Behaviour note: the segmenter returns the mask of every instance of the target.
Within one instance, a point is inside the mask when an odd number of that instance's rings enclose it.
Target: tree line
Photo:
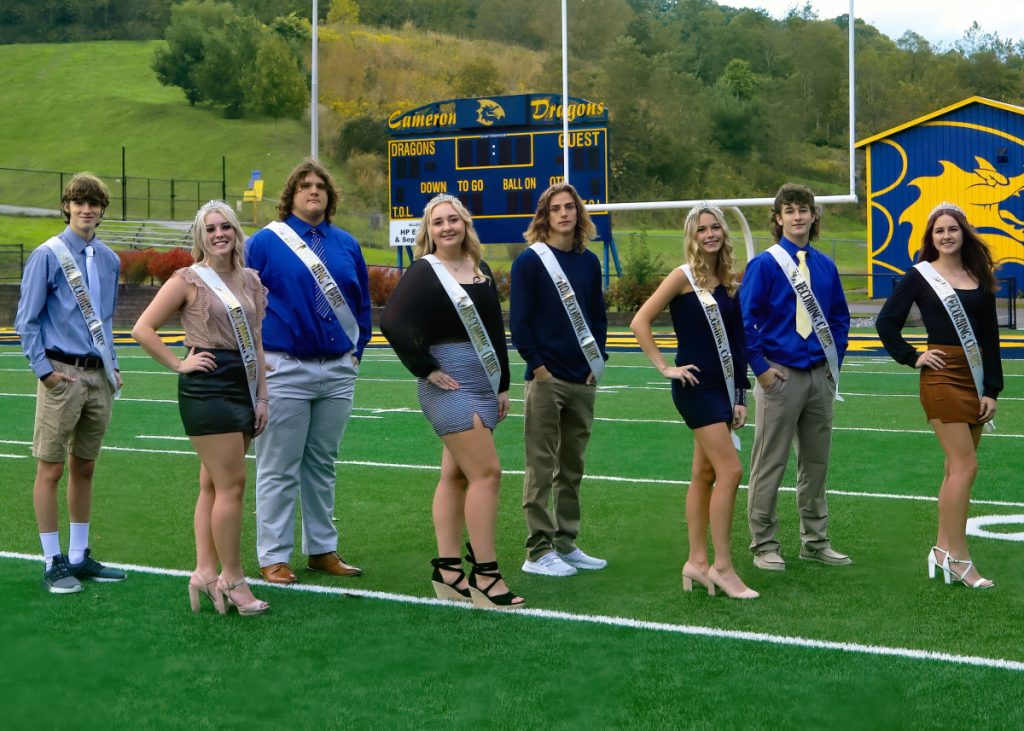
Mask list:
[[[751,195],[773,190],[784,178],[797,178],[825,193],[844,192],[847,178],[847,15],[820,19],[808,3],[776,21],[763,11],[720,6],[713,0],[569,0],[571,92],[607,104],[611,115],[611,199]],[[321,0],[321,105],[331,111],[324,127],[338,134],[329,152],[340,162],[354,159],[369,187],[386,185],[385,120],[390,112],[444,98],[560,90],[560,7],[554,0],[431,0]],[[153,59],[153,70],[162,83],[180,87],[189,103],[214,105],[229,115],[298,116],[305,112],[310,24],[308,0],[238,0],[234,2],[151,0],[5,0],[0,9],[0,41],[20,40],[76,40],[88,29],[90,38],[163,37]],[[893,41],[859,19],[855,22],[858,107],[856,138],[863,138],[974,94],[1020,104],[1024,87],[1024,45],[969,27],[957,43],[936,46],[912,31]],[[367,190],[367,201],[380,200],[384,190]],[[345,83],[332,85],[332,74]]]

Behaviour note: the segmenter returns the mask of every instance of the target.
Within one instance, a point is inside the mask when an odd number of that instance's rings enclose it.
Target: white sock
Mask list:
[[[61,554],[59,538],[59,533],[56,531],[52,532],[44,533],[39,533],[43,553],[45,560],[45,570],[49,570],[52,566],[54,556]]]
[[[89,523],[76,523],[72,522],[70,525],[70,534],[68,560],[70,564],[76,564],[81,563],[84,559],[84,552],[88,547]]]

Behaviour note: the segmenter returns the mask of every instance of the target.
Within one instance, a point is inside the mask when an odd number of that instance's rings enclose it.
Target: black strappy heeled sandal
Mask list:
[[[457,585],[466,578],[462,566],[462,559],[458,557],[438,557],[431,560],[431,564],[434,568],[432,578],[433,587],[438,598],[459,601],[473,601],[469,588],[460,589]],[[441,572],[443,570],[458,573],[454,581],[450,583],[445,581]]]
[[[497,561],[478,563],[475,559],[471,545],[467,542],[466,546],[468,551],[466,559],[473,567],[468,579],[470,592],[475,606],[487,608],[514,609],[524,607],[525,601],[514,603],[519,597],[510,591],[496,596],[491,596],[490,591],[502,578]],[[484,587],[478,586],[478,577],[484,577],[492,580]]]

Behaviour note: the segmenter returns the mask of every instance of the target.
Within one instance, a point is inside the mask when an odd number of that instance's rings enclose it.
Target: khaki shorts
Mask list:
[[[51,389],[38,382],[33,444],[33,457],[48,462],[63,463],[68,452],[83,460],[95,460],[99,454],[103,438],[111,416],[113,389],[102,369],[86,369],[50,360],[55,371],[70,376],[74,381],[60,381]]]

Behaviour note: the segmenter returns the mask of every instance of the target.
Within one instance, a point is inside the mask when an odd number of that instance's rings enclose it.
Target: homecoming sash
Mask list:
[[[827,321],[813,292],[785,249],[777,243],[766,250],[771,254],[783,271],[797,298],[796,307],[804,306],[809,314],[813,331],[816,335],[823,350],[836,388],[835,400],[844,401],[839,392],[839,358],[833,335]]]
[[[353,350],[357,347],[359,332],[359,325],[351,309],[345,300],[338,285],[324,264],[290,226],[280,221],[273,221],[265,227],[275,233],[295,254],[310,272],[353,346]]]
[[[196,263],[190,267],[218,297],[225,307],[234,333],[246,374],[250,395],[255,409],[256,403],[258,364],[257,353],[249,324],[243,309],[237,298],[226,285],[218,273],[209,266]]]
[[[984,371],[981,352],[971,324],[962,303],[953,288],[934,267],[930,262],[920,262],[913,265],[931,287],[946,310],[951,319],[965,353],[980,401],[984,393],[983,377]],[[991,419],[985,425],[986,431],[995,432],[995,425]]]
[[[698,286],[694,278],[689,263],[678,267],[687,278],[701,305],[715,342],[730,402],[730,414],[734,414],[735,402],[735,382],[734,363],[725,326],[718,303],[710,291]],[[740,440],[735,431],[730,428],[733,443],[738,451],[741,447]]]
[[[573,327],[580,348],[595,378],[595,384],[602,377],[605,367],[604,359],[599,347],[586,321],[574,291],[559,263],[547,244],[539,241],[529,246],[539,257],[558,292],[560,299]]]
[[[114,397],[118,398],[120,394],[114,370],[112,351],[112,344],[107,343],[103,330],[103,325],[97,310],[91,299],[82,273],[65,243],[58,237],[53,237],[43,244],[54,253],[76,300],[94,345],[100,354],[106,377],[114,389]]]
[[[424,257],[430,264],[461,319],[468,336],[480,362],[484,369],[495,395],[499,394],[501,371],[500,363],[490,338],[483,324],[476,306],[464,289],[447,270],[442,262],[433,253]]]

